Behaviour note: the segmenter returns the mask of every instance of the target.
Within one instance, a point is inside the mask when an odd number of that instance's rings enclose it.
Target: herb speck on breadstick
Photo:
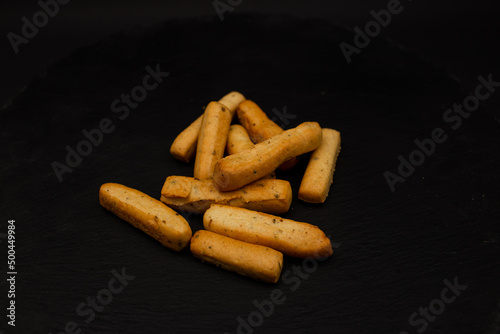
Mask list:
[[[225,157],[216,163],[213,176],[213,180],[216,187],[222,191],[228,191],[237,189],[260,178],[274,171],[282,163],[293,157],[315,150],[321,144],[322,136],[321,128],[317,122],[304,122],[296,127],[278,134],[266,141],[256,144],[253,148],[231,155]]]

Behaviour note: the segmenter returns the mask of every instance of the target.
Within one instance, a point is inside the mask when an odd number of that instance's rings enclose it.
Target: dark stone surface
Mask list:
[[[421,314],[414,318],[416,325],[409,323],[410,314],[440,298],[447,279],[468,287],[429,324],[424,333],[489,333],[498,328],[499,198],[499,126],[488,111],[479,108],[455,130],[442,118],[445,111],[469,95],[445,71],[380,38],[374,41],[347,65],[337,47],[341,41],[352,42],[352,34],[325,21],[295,19],[287,16],[235,14],[225,19],[223,27],[215,17],[168,21],[164,25],[120,34],[93,46],[80,49],[51,68],[1,112],[2,124],[0,155],[2,159],[1,211],[6,217],[1,226],[4,234],[8,219],[16,219],[17,287],[17,332],[58,333],[72,320],[87,333],[114,332],[138,333],[145,332],[236,332],[240,315],[244,320],[257,309],[253,302],[267,300],[274,289],[280,289],[286,298],[254,332],[415,333],[422,328]],[[281,281],[274,285],[265,284],[203,264],[187,251],[177,255],[102,208],[98,202],[98,187],[105,182],[119,182],[158,198],[165,178],[170,175],[192,175],[192,164],[179,163],[169,155],[169,147],[176,135],[201,113],[208,101],[217,100],[231,90],[237,90],[257,103],[272,116],[273,107],[294,116],[285,127],[289,128],[305,121],[317,121],[323,126],[340,130],[343,142],[330,195],[323,205],[311,205],[297,200],[297,190],[308,158],[304,156],[294,170],[277,175],[290,181],[295,192],[291,210],[284,217],[319,225],[337,246],[333,257],[321,263],[303,280],[292,269],[303,265],[303,261],[286,257]],[[417,147],[413,140],[429,138],[434,128],[442,128],[448,138],[392,192],[383,175],[387,170],[397,173],[399,154],[407,158]],[[67,145],[75,149],[84,136],[81,131],[97,128],[102,118],[109,118],[115,127],[60,184],[50,165],[55,161],[65,163]],[[112,101],[142,82],[147,66],[156,67],[171,74],[122,120],[111,108]],[[107,287],[113,271],[123,268],[135,278],[90,322],[76,312],[78,305]],[[202,228],[201,216],[193,215],[187,217],[194,231]],[[6,280],[2,280],[2,292],[7,290]]]

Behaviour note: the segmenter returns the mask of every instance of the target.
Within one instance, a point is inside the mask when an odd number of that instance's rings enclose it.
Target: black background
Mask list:
[[[59,14],[48,23],[28,45],[22,45],[19,54],[15,55],[6,36],[1,47],[3,85],[0,94],[0,103],[3,105],[35,76],[43,74],[48,65],[65,57],[76,48],[97,42],[110,35],[138,25],[149,25],[173,18],[182,18],[216,14],[211,1],[144,1],[72,1],[61,7]],[[380,37],[388,38],[408,49],[418,53],[430,62],[435,63],[463,82],[466,89],[473,89],[477,82],[476,77],[480,74],[499,72],[497,33],[500,25],[497,19],[499,13],[498,6],[492,1],[414,1],[404,4],[404,11],[393,19],[389,26],[382,31]],[[284,1],[245,1],[234,12],[285,13],[304,18],[325,18],[348,28],[361,27],[372,18],[369,11],[387,8],[387,1]],[[0,27],[4,36],[9,32],[20,33],[23,16],[31,17],[39,8],[35,1],[18,1],[2,4]],[[494,96],[484,103],[495,113],[499,110],[500,97]]]
[[[244,317],[256,310],[251,301],[266,299],[273,288],[199,263],[188,253],[174,254],[101,209],[97,202],[97,188],[103,182],[119,182],[156,196],[166,175],[189,175],[192,169],[168,157],[168,146],[178,132],[200,113],[207,102],[237,88],[268,110],[285,106],[296,116],[287,127],[311,119],[346,132],[331,198],[320,208],[295,200],[288,218],[318,223],[338,248],[333,258],[320,265],[296,291],[290,291],[291,284],[279,283],[287,299],[255,332],[417,332],[408,322],[408,315],[440,296],[444,279],[469,285],[465,292],[426,328],[426,333],[497,333],[499,328],[498,249],[498,123],[498,92],[485,102],[483,108],[402,185],[392,194],[383,180],[382,171],[396,169],[398,154],[408,154],[414,148],[413,139],[428,137],[431,130],[442,125],[442,111],[464,98],[478,83],[476,76],[500,73],[495,35],[498,26],[496,9],[487,2],[447,2],[411,1],[361,56],[346,70],[327,67],[342,57],[336,45],[324,49],[312,33],[322,31],[326,41],[346,40],[348,34],[317,20],[317,30],[275,14],[290,14],[299,18],[328,20],[351,29],[370,20],[370,10],[384,9],[387,2],[273,2],[244,1],[223,22],[213,19],[211,29],[192,21],[180,25],[193,40],[183,40],[170,30],[170,39],[159,39],[155,25],[169,19],[216,15],[211,2],[69,2],[16,56],[5,37],[2,46],[2,174],[1,233],[7,233],[7,219],[16,219],[18,226],[18,332],[59,332],[69,320],[77,321],[86,332],[236,332],[238,315]],[[75,145],[81,138],[81,129],[94,127],[103,116],[109,114],[109,103],[122,92],[129,91],[145,73],[143,63],[153,64],[166,60],[146,52],[163,48],[147,45],[147,31],[133,29],[140,25],[153,26],[151,42],[164,43],[179,59],[164,65],[173,74],[137,110],[151,110],[121,123],[111,116],[118,129],[61,184],[52,173],[49,162],[65,157],[64,145]],[[297,33],[299,46],[307,41],[318,48],[287,57],[295,45],[284,38],[284,48],[270,48],[274,35],[235,42],[243,49],[227,63],[241,67],[225,69],[224,56],[232,53],[231,45],[212,45],[209,40],[224,41],[225,28],[244,25],[245,19],[261,28],[276,27]],[[77,305],[107,286],[112,270],[126,267],[136,278],[88,325],[74,312]],[[1,11],[3,37],[10,31],[20,33],[21,18],[40,10],[35,2],[17,3]],[[346,81],[333,84],[334,91],[322,91],[322,81],[310,85],[322,66]],[[266,50],[275,57],[271,62],[276,73],[259,84],[258,67]],[[105,41],[98,48],[82,49],[123,31],[133,31],[112,47]],[[304,159],[295,171],[283,175],[297,190]],[[400,91],[394,80],[397,67],[405,78]],[[32,82],[33,86],[9,107],[10,100]],[[201,228],[200,216],[189,216],[194,230]],[[318,59],[318,64],[297,64],[296,59]],[[50,71],[49,66],[76,51],[69,62],[64,60]],[[301,261],[289,259],[284,272]],[[101,61],[107,55],[122,62]],[[213,51],[203,59],[199,54],[207,49]],[[17,332],[2,322],[2,330]],[[7,287],[3,280],[2,301]],[[104,56],[95,51],[102,47]],[[205,78],[219,76],[211,82]]]

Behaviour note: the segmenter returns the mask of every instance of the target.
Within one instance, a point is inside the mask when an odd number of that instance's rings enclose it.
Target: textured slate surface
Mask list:
[[[414,333],[495,333],[499,326],[499,207],[499,124],[481,107],[455,131],[442,119],[444,111],[468,96],[444,71],[382,39],[376,39],[347,65],[337,45],[342,41],[352,42],[352,35],[330,23],[286,17],[233,14],[222,23],[215,18],[166,22],[163,26],[126,32],[92,47],[83,48],[53,67],[14,100],[10,108],[2,111],[1,233],[6,233],[7,219],[16,219],[17,269],[17,327],[6,332],[58,333],[74,321],[84,333],[117,332],[130,333],[153,332],[238,332],[238,317],[260,325],[250,329],[257,332]],[[102,182],[119,182],[158,198],[164,179],[169,175],[191,175],[193,165],[180,163],[169,156],[169,147],[176,135],[202,112],[208,101],[217,100],[232,89],[244,93],[273,117],[273,109],[288,111],[286,129],[310,119],[341,131],[343,143],[330,195],[325,204],[313,205],[299,201],[296,195],[308,157],[303,157],[295,169],[277,176],[290,180],[295,193],[291,209],[284,217],[316,224],[330,236],[336,248],[333,257],[313,267],[305,279],[293,271],[294,266],[303,268],[303,261],[286,257],[282,280],[275,285],[264,284],[201,263],[187,251],[177,255],[100,207],[97,194]],[[383,176],[384,171],[397,172],[399,155],[406,157],[416,148],[414,140],[428,138],[434,128],[442,128],[448,138],[392,193]],[[82,131],[97,128],[102,118],[109,118],[115,127],[60,183],[51,168],[52,161],[64,162],[67,144],[73,148],[84,138]],[[147,69],[157,65],[170,75],[122,120],[111,108],[111,102],[141,83]],[[90,316],[77,314],[77,306],[99,293],[122,267],[135,278],[88,322]],[[409,315],[439,299],[447,281],[456,280],[467,289],[425,326],[420,314],[410,324]],[[270,300],[272,290],[281,289],[285,300],[259,322],[254,301]],[[202,228],[201,216],[187,217],[194,231]],[[2,296],[8,286],[2,279]]]

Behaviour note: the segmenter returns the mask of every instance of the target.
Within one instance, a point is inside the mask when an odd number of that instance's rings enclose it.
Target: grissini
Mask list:
[[[216,187],[222,191],[228,191],[237,189],[258,179],[272,172],[282,163],[291,158],[316,149],[321,144],[322,136],[321,128],[317,122],[304,122],[296,127],[278,134],[263,142],[256,144],[253,148],[231,155],[225,157],[216,163],[213,175],[213,179]]]
[[[237,124],[230,125],[226,146],[226,153],[229,155],[235,154],[240,152],[254,147],[254,143],[251,140],[245,128],[241,125]]]
[[[229,155],[235,154],[248,149],[253,148],[255,144],[251,140],[248,133],[245,128],[241,125],[237,124],[230,125],[226,146],[226,153]],[[275,172],[273,172],[263,177],[264,178],[275,178]]]
[[[332,247],[330,241],[323,231],[316,226],[307,223],[286,219],[268,214],[242,208],[213,204],[205,213],[203,217],[203,224],[205,229],[217,233],[239,240],[269,247],[277,250],[287,255],[300,258],[313,257],[330,257],[333,253]]]
[[[285,131],[281,127],[276,124],[273,120],[269,119],[265,112],[254,102],[250,100],[245,100],[239,104],[236,112],[238,119],[242,125],[248,132],[252,142],[259,143]],[[298,157],[294,157],[282,163],[279,167],[282,170],[287,170],[295,166],[298,161]]]
[[[135,189],[127,187],[123,185],[114,183],[107,183],[100,186],[99,197],[100,203],[103,207],[112,212],[120,218],[128,222],[135,227],[143,231],[157,240],[163,245],[175,251],[180,251],[184,249],[189,242],[192,235],[192,231],[187,221],[179,214],[161,202]]]
[[[251,100],[246,100],[240,103],[236,111],[237,116],[240,123],[247,131],[251,139],[255,143],[259,143],[283,132],[283,129],[270,119],[266,114],[256,103]]]
[[[232,91],[220,99],[219,102],[220,103],[224,105],[230,110],[233,117],[240,103],[245,100],[245,97],[240,93],[236,91]]]
[[[170,152],[174,158],[187,163],[195,157],[199,133],[202,124],[203,114],[202,114],[176,137],[170,148]],[[233,116],[239,103],[245,100],[245,98],[240,92],[233,91],[221,98],[219,102],[226,106],[230,111]]]
[[[230,125],[232,119],[232,115],[229,109],[223,104],[216,102],[210,102],[206,108],[203,118],[199,133],[194,168],[194,177],[200,179],[211,179],[213,175],[214,167],[217,161],[221,159],[224,155],[225,148]]]
[[[196,148],[198,139],[199,131],[200,130],[203,118],[203,115],[201,115],[192,123],[177,136],[172,144],[170,148],[170,152],[172,156],[176,159],[187,163],[191,161],[194,157],[196,153]]]
[[[333,180],[333,176],[338,155],[340,151],[341,140],[340,133],[334,129],[322,128],[322,143],[311,155],[309,162],[301,182],[298,193],[298,198],[306,202],[315,203],[324,203],[327,197]]]
[[[191,240],[190,249],[193,255],[203,261],[220,267],[226,270],[230,271],[262,281],[272,283],[276,283],[280,276],[283,266],[283,254],[273,249],[263,246],[248,243],[204,230],[199,230],[193,236]]]
[[[212,180],[199,180],[191,177],[179,176],[169,176],[166,179],[161,191],[161,201],[174,209],[184,211],[198,213],[203,213],[214,203],[223,204],[251,209],[276,214],[281,214],[288,211],[292,200],[292,191],[290,183],[286,180],[272,179],[261,179],[254,182],[234,191],[222,192],[215,188]]]

